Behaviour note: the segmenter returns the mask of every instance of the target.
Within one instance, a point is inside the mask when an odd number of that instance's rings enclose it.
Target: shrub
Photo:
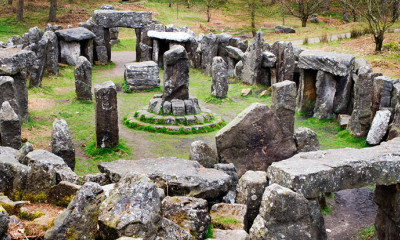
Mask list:
[[[329,42],[327,33],[324,33],[319,39],[321,43],[328,43]]]
[[[309,43],[309,39],[307,36],[305,39],[304,37],[303,44],[304,45],[308,45]]]
[[[400,49],[399,43],[395,42],[389,42],[391,43],[384,44],[382,48],[384,49],[382,50],[393,51],[399,51]]]
[[[126,83],[127,82],[123,82],[122,84],[122,88],[125,93],[132,93],[132,91]]]

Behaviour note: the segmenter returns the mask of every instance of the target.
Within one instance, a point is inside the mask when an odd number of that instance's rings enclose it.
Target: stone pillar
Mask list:
[[[348,75],[343,77],[337,77],[336,90],[335,96],[333,104],[333,109],[334,113],[339,114],[351,114],[350,110],[351,108],[349,105],[353,104],[350,101],[351,96],[351,92],[353,85],[352,76],[352,72]]]
[[[58,75],[59,71],[58,63],[59,55],[59,50],[58,39],[55,33],[51,31],[48,31],[44,33],[43,38],[46,39],[47,43],[46,59],[46,63],[45,64],[48,74],[57,75]]]
[[[19,108],[18,104],[16,100],[14,86],[14,81],[12,77],[6,76],[0,76],[0,93],[1,91],[0,100],[0,106],[4,103],[2,102],[8,101],[12,108],[13,108],[14,112],[18,114],[19,112]]]
[[[92,67],[91,63],[84,57],[83,56],[79,57],[77,65],[74,72],[75,78],[75,84],[76,90],[75,88],[76,94],[78,99],[91,100],[92,100],[92,91],[91,93],[92,85]]]
[[[60,39],[61,63],[67,64],[73,66],[75,66],[81,53],[81,49],[80,44],[79,42],[66,42]]]
[[[201,48],[202,56],[201,65],[202,73],[207,74],[205,75],[211,76],[211,72],[213,57],[217,56],[218,50],[218,41],[217,36],[211,33],[209,34],[204,36],[201,41]]]
[[[26,80],[26,72],[24,71],[11,76],[14,80],[14,86],[15,94],[19,108],[19,115],[22,122],[28,122],[29,115],[28,110],[28,92]]]
[[[0,131],[1,145],[4,146],[11,147],[15,149],[19,149],[21,146],[21,123],[17,114],[16,114],[11,106],[8,101],[6,101],[2,103],[2,104],[0,112]]]
[[[316,79],[316,101],[314,109],[314,117],[321,119],[330,119],[334,117],[333,112],[333,106],[336,89],[336,81],[333,75],[329,73],[321,71],[318,71]]]
[[[163,101],[169,101],[173,99],[178,99],[185,100],[189,98],[189,88],[188,90],[189,82],[189,62],[188,58],[187,53],[184,47],[180,46],[177,46],[172,49],[164,53],[163,59],[164,63],[164,67],[163,96]]]
[[[228,68],[227,64],[223,59],[222,57],[214,57],[212,65],[212,80],[211,91],[211,95],[218,98],[224,98],[227,96],[228,88],[228,79],[227,72]]]
[[[56,155],[62,158],[67,165],[73,170],[74,170],[75,166],[75,151],[70,132],[68,125],[65,120],[61,119],[59,120],[57,119],[53,122],[53,126],[51,138],[51,151]]]
[[[293,81],[293,79],[295,68],[295,63],[294,50],[292,45],[289,41],[289,43],[278,41],[272,45],[272,50],[276,57],[276,76],[277,82],[282,82],[280,81],[288,80]]]
[[[31,87],[40,87],[44,72],[45,64],[46,64],[47,48],[47,42],[45,38],[43,38],[38,42],[36,50],[36,58],[31,64],[29,68],[29,80],[30,78],[29,85]]]
[[[263,41],[262,34],[261,30],[259,30],[254,38],[252,43],[249,47],[247,52],[245,52],[242,60],[243,62],[243,68],[241,78],[242,82],[251,85],[260,84],[261,76],[261,67],[263,56],[262,54],[263,50]]]
[[[159,58],[159,41],[157,40],[153,40],[153,47],[152,60],[156,63],[158,64]]]
[[[140,62],[141,60],[140,58],[141,54],[140,50],[141,36],[141,29],[139,28],[135,28],[136,40],[136,48],[135,46],[136,52],[136,62]]]
[[[288,80],[281,82],[272,85],[272,105],[271,107],[275,114],[279,119],[284,130],[287,130],[289,135],[292,136],[294,132],[295,113],[296,103],[296,83]]]
[[[385,186],[381,185],[377,185],[375,190],[374,197],[374,201],[377,203],[378,207],[377,215],[375,219],[375,235],[377,239],[384,240],[394,240],[399,239],[400,233],[400,187],[398,183],[394,185]]]
[[[93,63],[93,57],[94,47],[94,43],[93,39],[89,39],[81,42],[83,53],[82,51],[82,56],[84,56],[92,65]]]
[[[315,85],[316,81],[317,71],[312,70],[300,69],[300,82],[298,90],[297,101],[296,106],[297,104],[297,109],[300,113],[304,113],[312,115],[314,109],[317,96],[316,93],[316,87]]]
[[[394,80],[388,77],[384,76],[379,76],[374,78],[373,77],[372,100],[372,119],[373,119],[377,111],[385,107],[390,107],[391,105],[391,95],[393,87],[393,82]]]
[[[319,240],[323,240],[327,239],[327,237],[324,219],[323,214],[322,214],[318,199],[308,199],[309,201],[310,212],[311,220],[311,239]]]
[[[118,116],[117,103],[117,93],[115,84],[111,81],[109,81],[104,83],[96,85],[94,88],[96,100],[95,106],[96,114],[96,132],[97,148],[111,148],[119,145],[119,140]]]

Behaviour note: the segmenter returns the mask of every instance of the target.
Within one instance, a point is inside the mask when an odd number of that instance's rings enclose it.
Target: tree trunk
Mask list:
[[[207,7],[207,22],[210,22],[211,18],[210,10],[210,6],[208,4]]]
[[[23,12],[24,4],[24,0],[18,0],[17,13],[17,21],[23,21]]]
[[[329,9],[329,0],[324,0],[324,7],[323,14],[326,14]]]
[[[302,23],[302,27],[306,27],[308,17],[304,17],[304,15],[301,19]]]
[[[187,0],[187,8],[190,8],[190,0]]]
[[[56,18],[57,4],[57,0],[50,0],[50,4],[49,17],[49,22],[56,22]]]
[[[8,5],[12,5],[13,1],[14,0],[8,0]]]
[[[376,43],[375,51],[380,52],[382,49],[384,38],[384,32],[380,32],[376,34],[374,34],[375,45]]]
[[[355,9],[356,5],[355,0],[352,1],[353,5],[352,10],[353,22],[357,22],[357,14]]]
[[[399,0],[395,0],[397,1],[394,1],[393,11],[392,18],[392,22],[395,23],[399,17],[399,10],[400,12],[399,8],[400,2]]]
[[[169,0],[169,6],[171,9],[172,5],[172,0]]]

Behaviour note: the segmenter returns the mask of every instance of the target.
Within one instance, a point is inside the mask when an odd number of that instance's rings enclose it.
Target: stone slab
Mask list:
[[[96,24],[104,27],[105,28],[123,27],[132,28],[143,28],[146,24],[152,20],[152,12],[138,12],[126,11],[104,10],[95,10],[93,15],[93,19]]]
[[[151,30],[147,32],[148,37],[153,39],[164,40],[174,42],[189,42],[192,38],[192,36],[190,34],[182,32],[160,32]]]

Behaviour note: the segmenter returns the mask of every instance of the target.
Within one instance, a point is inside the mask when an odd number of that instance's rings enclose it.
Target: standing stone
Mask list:
[[[316,96],[317,94],[316,101],[314,111],[314,117],[321,119],[329,119],[333,118],[333,104],[335,95],[336,87],[336,81],[333,75],[322,71],[318,71],[316,81]]]
[[[125,64],[124,78],[127,84],[131,90],[143,90],[147,89],[158,88],[160,84],[159,73],[158,65],[152,61],[146,61],[144,62],[138,62]]]
[[[5,146],[14,148],[15,149],[19,149],[21,146],[21,123],[17,114],[16,114],[11,106],[8,101],[7,101],[2,104],[0,112],[0,134],[1,146]]]
[[[372,77],[370,73],[368,73],[359,75],[353,74],[353,78],[355,82],[354,85],[354,102],[353,111],[347,128],[352,136],[357,137],[362,137],[366,136],[368,132],[370,127],[371,117],[372,113],[371,108],[372,100],[371,102],[372,82]]]
[[[232,39],[232,36],[228,34],[224,33],[223,33],[216,35],[218,40],[218,49],[217,56],[223,57],[221,58],[227,63],[228,53],[226,49],[226,48],[229,44],[230,39]]]
[[[388,140],[390,140],[399,136],[400,136],[400,102],[396,104],[395,111],[392,123],[389,131]]]
[[[351,109],[350,102],[351,95],[353,86],[352,75],[354,74],[350,73],[349,75],[342,77],[337,77],[336,90],[336,91],[333,103],[333,112],[337,114],[350,114],[349,110]]]
[[[269,165],[274,162],[289,158],[295,154],[296,150],[295,144],[292,136],[285,134],[282,125],[279,120],[268,106],[258,103],[254,103],[243,111],[233,120],[216,134],[216,143],[218,155],[220,162],[224,162],[233,163],[238,170],[238,175],[241,176],[248,170],[266,170]]]
[[[47,43],[46,52],[46,61],[45,66],[47,70],[48,73],[54,75],[58,75],[59,71],[58,62],[59,56],[59,52],[58,39],[55,33],[51,31],[46,31],[43,36],[43,38],[46,42]]]
[[[217,165],[217,156],[215,152],[209,145],[202,141],[198,140],[191,143],[190,150],[189,160],[192,160],[197,161],[203,166],[207,168],[212,168],[216,163]]]
[[[261,66],[263,55],[262,57],[263,47],[263,42],[262,33],[260,29],[253,40],[253,43],[249,46],[248,51],[244,54],[243,59],[243,68],[242,72],[241,77],[242,82],[248,84],[252,85],[259,84],[261,80]]]
[[[76,65],[80,55],[81,55],[81,50],[80,43],[78,42],[68,42],[61,40],[60,41],[60,45],[61,51],[60,49],[61,57],[61,63],[67,64],[73,66],[75,66]]]
[[[231,204],[235,203],[236,196],[237,194],[236,189],[238,181],[239,180],[238,177],[237,171],[234,165],[235,164],[230,163],[230,164],[219,163],[214,165],[214,168],[218,170],[222,171],[229,175],[231,178],[231,187],[227,194],[222,198],[223,202],[227,203],[231,203]]]
[[[51,145],[52,153],[62,158],[67,165],[73,170],[74,170],[75,166],[75,151],[70,132],[68,125],[65,120],[61,119],[60,120],[56,119],[53,123],[53,128],[51,138]]]
[[[318,137],[316,133],[310,129],[305,127],[300,127],[295,131],[294,136],[294,137],[296,144],[298,153],[299,152],[304,152],[315,151],[319,150],[319,142]]]
[[[238,62],[235,66],[234,73],[234,77],[239,78],[237,79],[241,79],[243,70],[243,62],[242,60]]]
[[[8,101],[12,108],[13,108],[14,112],[18,114],[19,113],[19,109],[18,104],[16,100],[14,86],[14,81],[12,77],[4,76],[0,76],[0,93],[1,91],[0,100],[0,106],[4,103],[2,102]]]
[[[228,88],[227,64],[226,63],[223,59],[222,57],[214,57],[212,65],[212,80],[211,91],[211,95],[218,98],[224,98],[227,96]]]
[[[366,141],[368,145],[376,145],[380,143],[385,135],[386,135],[389,125],[391,114],[390,110],[380,110],[378,111],[377,111],[375,116],[372,122],[371,127],[368,133]]]
[[[254,220],[259,212],[262,196],[267,185],[268,185],[266,172],[260,171],[247,171],[239,180],[237,187],[237,192],[236,203],[243,204],[247,206],[247,210],[244,219],[244,228],[247,232],[252,225]]]
[[[45,38],[43,38],[34,46],[38,46],[36,48],[36,58],[28,69],[29,69],[29,80],[30,78],[29,85],[31,87],[40,87],[44,72],[45,64],[46,64],[47,48],[47,42]]]
[[[283,128],[288,131],[288,135],[293,135],[294,131],[295,112],[296,104],[296,97],[297,91],[295,82],[287,80],[280,82],[272,85],[272,105],[271,107],[275,114],[279,119]]]
[[[374,78],[373,79],[373,83],[372,104],[372,118],[374,118],[376,112],[381,109],[385,107],[391,107],[391,94],[393,87],[393,79],[390,78],[385,76],[379,76]]]
[[[289,189],[276,184],[267,187],[262,197],[261,207],[258,215],[254,222],[254,223],[250,230],[250,238],[256,240],[281,239],[283,235],[287,239],[312,240],[312,235],[310,211],[308,200],[304,196]]]
[[[77,65],[74,71],[75,81],[75,91],[78,99],[88,100],[92,100],[92,66],[90,62],[84,57],[80,56],[78,60]]]
[[[118,118],[117,99],[117,92],[115,84],[111,81],[109,81],[104,83],[96,85],[94,89],[96,100],[95,106],[96,114],[96,132],[97,148],[112,148],[119,145],[119,140]]]
[[[306,113],[307,114],[312,115],[314,110],[316,99],[316,79],[317,71],[312,70],[300,69],[300,80],[297,97],[296,102],[297,110],[302,113]]]
[[[202,58],[201,65],[202,73],[206,74],[207,76],[211,76],[212,74],[212,65],[213,59],[216,55],[217,57],[218,49],[218,41],[217,36],[211,33],[210,34],[203,36],[202,40],[201,41],[201,46]]]
[[[164,77],[163,101],[169,101],[173,99],[178,99],[185,100],[189,98],[189,88],[188,90],[189,82],[189,63],[187,53],[184,47],[180,46],[177,46],[172,49],[164,53]]]
[[[283,42],[277,41],[279,42],[275,42],[272,46],[272,50],[274,54],[276,57],[276,80],[277,82],[281,82],[286,80],[293,81],[293,79],[295,68],[295,61],[294,50],[291,42]]]

